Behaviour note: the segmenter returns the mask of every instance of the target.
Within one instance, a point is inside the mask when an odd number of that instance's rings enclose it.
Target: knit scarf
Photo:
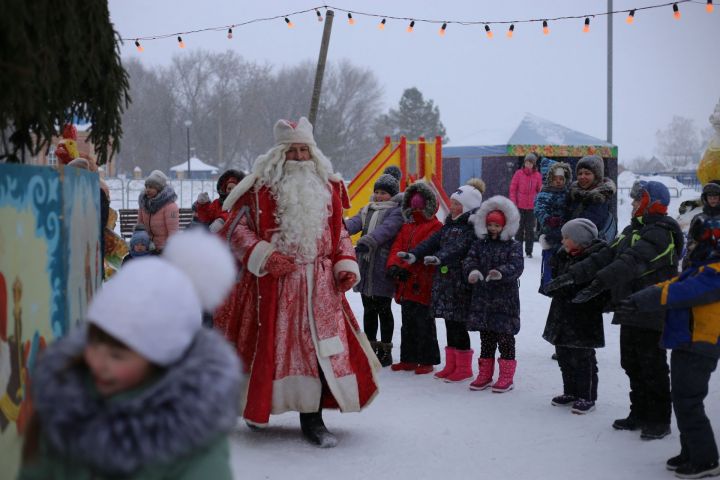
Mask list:
[[[147,211],[151,214],[155,214],[163,207],[167,204],[176,201],[177,196],[172,186],[168,185],[154,197],[149,199],[144,191],[140,193],[138,201],[139,206]]]

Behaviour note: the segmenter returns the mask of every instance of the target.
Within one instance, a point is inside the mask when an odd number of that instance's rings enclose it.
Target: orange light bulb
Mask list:
[[[438,32],[440,36],[444,36],[446,32],[447,24],[448,23],[443,23],[443,24]]]
[[[514,27],[515,29],[514,24],[511,24],[506,34],[506,35],[508,38],[512,38],[513,37]]]
[[[707,0],[706,9],[707,13],[712,13],[714,10],[713,0]]]
[[[626,18],[626,23],[628,24],[632,24],[634,21],[635,10],[631,10]]]
[[[385,28],[386,23],[386,19],[382,19],[382,20],[378,25],[378,29],[380,30],[384,30]]]

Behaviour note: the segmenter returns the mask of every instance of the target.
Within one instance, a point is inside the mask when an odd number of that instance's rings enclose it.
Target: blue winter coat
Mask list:
[[[484,280],[478,282],[472,286],[472,295],[468,330],[487,330],[499,333],[516,335],[520,329],[520,315],[519,278],[523,271],[524,265],[522,244],[514,240],[496,240],[486,237],[474,242],[463,264],[463,273],[466,279],[471,271],[476,270],[480,271],[485,279],[490,270],[494,269],[499,271],[502,275],[502,279],[488,282]]]
[[[454,219],[448,215],[442,228],[409,252],[416,256],[418,262],[422,262],[425,256],[437,256],[442,264],[437,268],[433,279],[431,304],[435,317],[453,321],[465,322],[467,318],[471,295],[471,288],[467,280],[467,276],[463,276],[462,263],[475,238],[472,224],[468,223],[468,219],[472,212],[467,212]]]
[[[365,253],[358,253],[357,257],[361,278],[359,283],[354,287],[355,291],[367,296],[393,297],[395,286],[393,280],[386,276],[386,265],[392,244],[404,222],[399,201],[402,196],[397,196],[386,202],[371,202],[353,217],[345,220],[346,229],[352,235],[362,231],[362,236],[369,236],[370,251]]]
[[[540,233],[545,235],[545,241],[552,246],[559,246],[562,237],[561,232],[561,227],[569,218],[570,212],[568,208],[568,188],[571,177],[571,170],[569,165],[563,162],[559,162],[544,157],[541,161],[541,166],[540,170],[543,175],[544,181],[543,187],[541,191],[535,199],[534,214],[538,221],[540,228]],[[561,168],[564,172],[566,181],[565,186],[559,188],[551,186],[552,173],[556,168]],[[557,217],[561,220],[559,224],[555,226],[550,226],[548,220],[552,217]]]

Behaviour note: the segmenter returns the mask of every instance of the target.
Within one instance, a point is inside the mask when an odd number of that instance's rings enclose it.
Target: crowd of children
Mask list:
[[[671,196],[662,182],[637,181],[631,190],[632,220],[616,238],[609,202],[616,186],[605,177],[601,157],[589,156],[578,160],[573,183],[569,164],[541,158],[544,185],[534,204],[543,248],[540,292],[552,298],[542,337],[555,347],[563,388],[549,403],[583,415],[595,410],[599,383],[595,349],[605,347],[602,312],[614,311],[613,324],[620,324],[620,362],[630,382],[628,415],[613,422],[615,430],[639,430],[642,439],[660,439],[670,434],[671,411],[674,407],[682,450],[665,465],[681,479],[720,475],[717,446],[703,404],[720,352],[720,180],[707,183],[702,192],[703,213],[693,218],[684,251],[685,236],[667,211]],[[51,346],[36,372],[35,415],[26,440],[21,478],[46,478],[56,472],[110,475],[167,472],[176,479],[200,474],[229,479],[227,434],[234,421],[240,371],[236,357],[213,331],[201,328],[202,310],[212,310],[233,280],[235,264],[220,241],[200,231],[171,237],[159,258],[148,231],[141,225],[134,231],[125,264],[139,257],[156,257],[128,264],[95,298],[88,311],[88,326]],[[434,318],[443,318],[446,329],[445,365],[433,377],[452,384],[474,378],[470,332],[479,331],[478,373],[468,388],[503,393],[513,389],[516,369],[515,335],[520,331],[519,279],[524,269],[523,245],[515,239],[521,224],[521,213],[510,199],[499,195],[483,200],[484,182],[473,178],[453,193],[444,225],[436,217],[439,202],[430,185],[418,180],[400,193],[400,170],[392,167],[376,180],[371,201],[344,224],[350,234],[361,234],[355,247],[362,280],[354,288],[362,297],[364,330],[382,366],[419,375],[432,373],[441,360]],[[220,211],[202,195],[197,204],[198,215],[212,232],[226,220]],[[392,297],[401,307],[400,361],[392,363],[393,331]],[[221,198],[243,179],[241,172],[228,171],[217,184]],[[202,286],[202,265],[213,264],[213,292]],[[165,192],[162,176],[154,175],[147,188]],[[161,267],[170,273],[159,282],[153,280],[152,270]],[[128,420],[130,410],[143,413],[139,423]],[[169,409],[178,413],[171,423],[165,416]],[[665,349],[673,350],[669,369]],[[154,444],[147,444],[144,435],[153,435]],[[70,409],[57,400],[67,397]],[[498,376],[493,382],[498,351]],[[149,314],[154,322],[140,321]]]

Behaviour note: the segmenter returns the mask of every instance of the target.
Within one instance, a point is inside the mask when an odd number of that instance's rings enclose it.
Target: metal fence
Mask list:
[[[144,189],[144,179],[139,180],[118,178],[105,178],[104,181],[109,185],[111,207],[115,209],[134,209],[138,208],[138,198],[140,194]],[[216,185],[216,180],[200,180],[196,179],[184,180],[174,180],[169,180],[169,184],[173,187],[177,195],[177,202],[180,208],[190,208],[200,192],[206,192],[210,195],[211,200],[217,198]]]

